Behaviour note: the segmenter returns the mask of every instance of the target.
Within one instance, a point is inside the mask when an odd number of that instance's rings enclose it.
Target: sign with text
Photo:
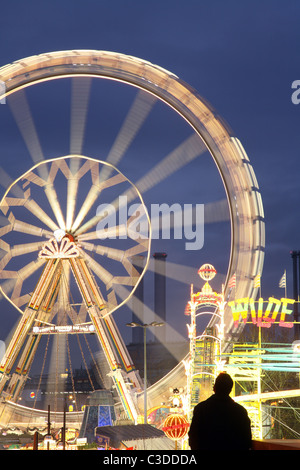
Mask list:
[[[287,306],[293,305],[296,301],[294,299],[282,298],[280,300],[272,297],[269,297],[268,301],[264,301],[262,297],[257,301],[247,297],[247,298],[238,299],[230,302],[228,304],[231,308],[234,322],[234,326],[237,326],[241,318],[244,323],[247,323],[249,316],[250,316],[252,323],[260,327],[264,327],[268,328],[277,321],[281,327],[292,328],[294,324],[293,322],[286,322],[286,315],[291,315],[294,311]],[[276,319],[279,315],[279,321]],[[265,308],[263,304],[267,304]]]

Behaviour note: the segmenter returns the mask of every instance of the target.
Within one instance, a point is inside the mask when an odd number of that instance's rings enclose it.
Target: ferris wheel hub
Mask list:
[[[41,259],[49,259],[62,258],[60,259],[76,258],[80,256],[80,253],[78,247],[75,243],[73,237],[69,238],[66,234],[59,242],[55,237],[51,239],[44,244],[42,249],[39,253],[38,257]]]
[[[56,238],[57,242],[60,242],[62,239],[66,234],[66,232],[62,229],[59,229],[55,230],[53,234],[54,234],[55,240]]]

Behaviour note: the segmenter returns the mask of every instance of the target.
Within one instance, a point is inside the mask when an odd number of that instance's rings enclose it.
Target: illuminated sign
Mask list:
[[[281,298],[280,300],[272,297],[269,298],[266,309],[264,311],[264,300],[260,297],[257,303],[251,298],[248,297],[228,302],[228,304],[231,308],[234,322],[234,326],[238,326],[239,321],[241,316],[243,322],[246,323],[250,314],[251,316],[251,321],[259,327],[264,327],[269,328],[276,320],[279,314],[279,326],[283,327],[292,328],[293,326],[293,322],[285,322],[286,315],[290,315],[294,312],[287,306],[295,303],[294,299]]]
[[[34,326],[32,330],[34,334],[49,334],[60,333],[64,334],[79,333],[94,333],[95,329],[94,325],[90,324],[77,324],[73,325],[64,325],[56,326],[58,325],[53,325],[42,327],[38,326]]]

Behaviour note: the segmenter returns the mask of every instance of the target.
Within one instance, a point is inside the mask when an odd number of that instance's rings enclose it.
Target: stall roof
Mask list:
[[[174,448],[174,443],[167,438],[162,430],[160,430],[148,424],[139,424],[137,425],[131,425],[109,426],[97,427],[95,431],[96,436],[108,438],[109,440],[109,446],[116,448],[120,447],[122,443],[127,447],[132,447],[135,442],[139,448],[142,440],[144,443],[143,448],[150,448],[147,444],[154,445],[156,450],[165,449],[170,449]]]

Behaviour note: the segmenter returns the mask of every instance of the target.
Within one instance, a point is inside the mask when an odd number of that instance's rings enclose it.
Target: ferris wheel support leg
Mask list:
[[[110,316],[106,318],[105,317],[104,321],[113,342],[118,352],[123,365],[125,370],[132,381],[134,388],[142,389],[141,380],[135,369],[135,367],[121,336],[118,329],[116,324],[112,316]]]
[[[26,337],[37,315],[37,312],[27,307],[17,327],[9,344],[1,362],[0,367],[0,374],[4,375],[9,374],[14,362],[22,347]]]
[[[46,264],[41,276],[35,288],[30,301],[23,314],[9,343],[0,365],[0,376],[2,376],[0,380],[0,392],[2,392],[8,379],[8,375],[13,367],[14,363],[24,344],[26,338],[31,329],[34,322],[38,316],[41,304],[53,280],[53,276],[61,269],[61,263],[56,260],[49,260]]]
[[[117,327],[113,320],[110,316],[104,317],[107,311],[104,301],[85,260],[76,258],[69,260],[74,276],[92,322],[94,326],[99,341],[111,370],[110,376],[111,376],[124,408],[129,418],[135,422],[139,413],[133,389],[139,387],[139,380],[134,370],[132,370],[132,362],[129,358],[128,352],[126,353],[126,347],[121,340]],[[123,366],[125,370],[121,370]]]
[[[5,395],[7,399],[15,403],[16,403],[23,388],[23,386],[27,378],[27,376],[22,375],[15,373],[13,373],[10,380],[6,392],[5,390]]]
[[[6,374],[2,374],[0,378],[0,394],[2,394],[2,393],[7,381],[9,380],[9,376]]]
[[[15,371],[12,376],[8,384],[6,392],[8,397],[10,401],[17,402],[19,396],[22,391],[24,382],[26,382],[30,368],[36,352],[39,343],[41,338],[42,337],[38,335],[30,334],[28,338],[24,349]]]
[[[76,281],[88,308],[96,304],[98,308],[98,313],[94,314],[95,318],[99,318],[105,331],[105,336],[108,340],[117,362],[121,364],[126,372],[130,374],[136,388],[142,388],[141,381],[138,375],[135,371],[135,367],[122,338],[112,315],[104,316],[107,311],[101,293],[98,288],[93,276],[85,260],[81,259],[70,260],[71,265]]]
[[[133,421],[136,425],[137,421],[139,412],[136,404],[134,403],[132,395],[128,389],[128,384],[124,375],[124,371],[120,369],[114,371],[109,374],[112,378],[114,382],[115,387],[121,400],[123,407],[129,419]]]
[[[136,385],[131,380],[129,374],[121,369],[121,365],[118,357],[108,335],[106,333],[104,321],[100,316],[100,310],[99,313],[97,307],[90,307],[89,311],[90,317],[95,327],[96,333],[111,370],[110,375],[113,381],[128,418],[137,423],[138,409],[134,399],[134,393],[131,389]]]

